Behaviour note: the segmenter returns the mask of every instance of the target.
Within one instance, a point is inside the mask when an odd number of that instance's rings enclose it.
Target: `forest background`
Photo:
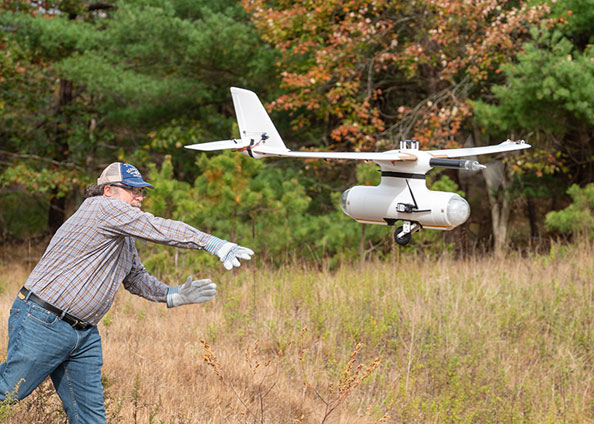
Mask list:
[[[136,164],[156,187],[144,204],[149,212],[186,221],[208,232],[253,247],[261,260],[279,263],[291,256],[317,261],[327,257],[351,258],[363,254],[386,256],[393,248],[392,232],[384,227],[358,225],[338,209],[339,192],[355,184],[375,184],[380,180],[376,165],[350,162],[273,160],[257,161],[233,153],[199,154],[182,148],[188,144],[238,136],[229,88],[236,86],[255,90],[267,105],[289,148],[310,150],[381,151],[396,147],[401,139],[418,139],[423,149],[495,144],[507,139],[524,139],[534,147],[524,153],[488,157],[488,170],[474,174],[432,171],[429,176],[430,187],[458,191],[469,199],[473,212],[468,223],[450,233],[425,232],[414,238],[409,250],[444,251],[500,250],[535,245],[552,237],[592,232],[592,201],[594,104],[593,1],[513,1],[267,1],[145,0],[89,2],[67,1],[4,1],[0,17],[0,236],[3,243],[25,240],[41,241],[53,233],[82,201],[84,190],[109,162],[124,161]],[[156,248],[147,264],[155,270],[174,253]],[[561,214],[546,214],[573,205]]]

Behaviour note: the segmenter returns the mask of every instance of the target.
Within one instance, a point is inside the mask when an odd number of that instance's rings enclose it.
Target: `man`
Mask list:
[[[19,400],[27,396],[49,375],[64,406],[70,424],[106,422],[103,389],[101,382],[102,352],[100,336],[96,326],[111,307],[120,284],[132,293],[153,301],[166,303],[169,307],[210,301],[216,293],[216,285],[207,279],[193,281],[191,277],[181,286],[169,287],[148,273],[140,261],[134,242],[136,238],[176,247],[205,250],[219,257],[226,269],[240,266],[239,259],[250,259],[253,251],[202,232],[182,222],[160,218],[140,210],[146,189],[153,186],[144,181],[139,171],[132,164],[114,163],[106,168],[97,181],[97,185],[89,188],[88,197],[74,214],[58,229],[41,259],[18,294],[10,313],[8,327],[9,339],[6,362],[0,364],[0,400]]]

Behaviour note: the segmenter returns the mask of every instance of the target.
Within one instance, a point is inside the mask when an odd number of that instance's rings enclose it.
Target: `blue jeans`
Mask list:
[[[9,339],[6,362],[0,364],[0,400],[21,400],[27,396],[50,375],[55,388],[62,401],[70,424],[106,423],[103,388],[101,381],[102,354],[101,339],[96,325],[83,329],[76,329],[51,312],[30,301],[26,302],[17,297],[10,312],[8,323],[8,331]]]

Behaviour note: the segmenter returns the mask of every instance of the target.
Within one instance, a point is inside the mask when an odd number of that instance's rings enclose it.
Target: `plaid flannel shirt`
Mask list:
[[[131,206],[121,200],[100,196],[85,199],[81,206],[57,231],[41,259],[27,279],[25,286],[46,301],[74,316],[96,326],[110,308],[121,282],[128,291],[152,301],[165,302],[168,286],[149,274],[140,261],[135,245],[135,238],[181,248],[203,249],[212,237],[182,222],[156,217]]]

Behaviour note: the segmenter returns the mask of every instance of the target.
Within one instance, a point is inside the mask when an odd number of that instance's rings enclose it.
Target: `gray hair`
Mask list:
[[[87,198],[91,197],[102,196],[104,193],[104,187],[110,184],[104,184],[98,185],[92,184],[86,188],[86,193],[85,193]]]

